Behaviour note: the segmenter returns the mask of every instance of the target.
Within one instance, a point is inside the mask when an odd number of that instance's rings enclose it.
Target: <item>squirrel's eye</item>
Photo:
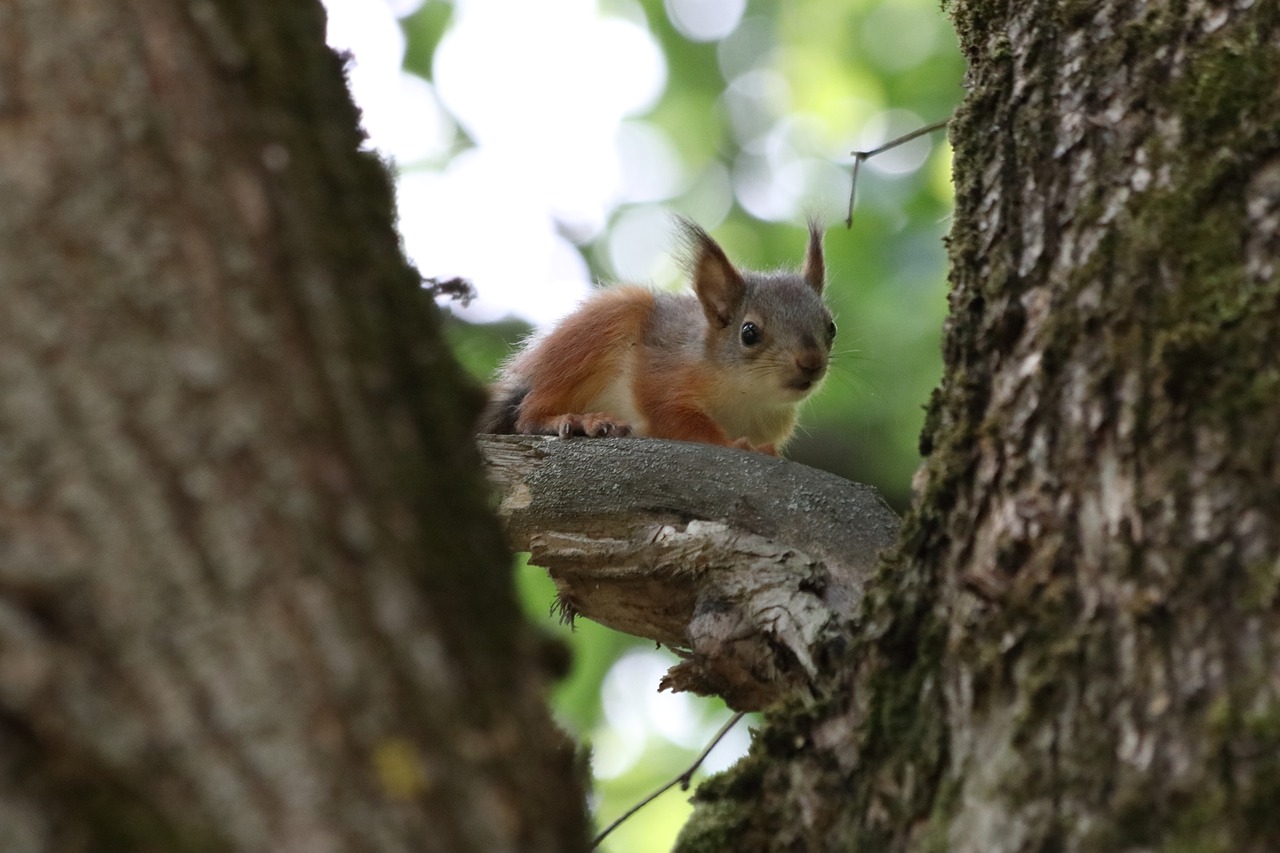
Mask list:
[[[752,346],[759,342],[761,338],[761,330],[755,323],[748,321],[743,324],[740,336],[742,344],[746,346]]]

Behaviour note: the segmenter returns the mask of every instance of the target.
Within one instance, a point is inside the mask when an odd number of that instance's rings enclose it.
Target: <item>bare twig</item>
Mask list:
[[[740,720],[745,716],[745,712],[738,712],[727,721],[689,767],[682,773],[663,785],[630,808],[595,837],[588,849],[596,849],[610,833],[642,808],[679,783],[682,790],[687,790],[694,774],[715,747]]]
[[[845,222],[847,228],[851,228],[856,194],[856,186],[859,173],[862,162],[884,152],[911,141],[919,137],[946,127],[948,119],[922,127],[891,140],[871,150],[850,152],[854,159],[851,172],[851,185],[847,216]]]

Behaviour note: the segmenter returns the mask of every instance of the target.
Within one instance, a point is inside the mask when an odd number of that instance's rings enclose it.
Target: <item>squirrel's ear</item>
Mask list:
[[[745,294],[745,284],[743,278],[730,262],[721,247],[701,228],[690,221],[680,219],[685,239],[689,247],[689,259],[694,289],[710,324],[725,326],[732,322]]]
[[[825,283],[825,266],[822,243],[822,229],[816,219],[811,218],[808,222],[809,239],[805,258],[802,270],[802,276],[805,282],[816,292],[821,294]]]

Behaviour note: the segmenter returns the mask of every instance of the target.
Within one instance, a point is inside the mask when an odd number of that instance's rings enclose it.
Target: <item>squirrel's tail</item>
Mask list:
[[[530,389],[524,386],[504,387],[499,384],[488,388],[489,399],[476,424],[476,434],[515,434],[520,407]]]

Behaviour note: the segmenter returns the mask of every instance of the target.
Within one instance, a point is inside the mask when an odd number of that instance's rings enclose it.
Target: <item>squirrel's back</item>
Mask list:
[[[632,413],[625,404],[630,394],[623,392],[634,358],[634,351],[641,342],[653,308],[655,292],[635,285],[617,285],[597,291],[547,332],[533,337],[504,365],[490,391],[490,402],[481,418],[477,431],[499,433],[555,433],[535,428],[537,420],[550,414],[583,413],[613,410],[598,403],[616,404],[620,418]]]

